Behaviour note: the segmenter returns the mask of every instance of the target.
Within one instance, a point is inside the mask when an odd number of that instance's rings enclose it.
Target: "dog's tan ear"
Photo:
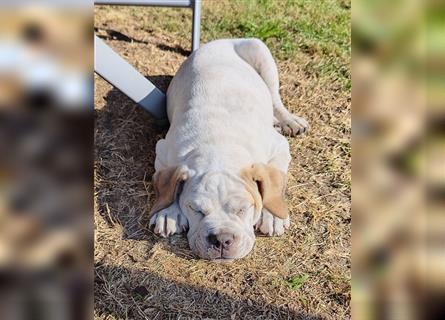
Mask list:
[[[180,183],[186,180],[189,175],[189,171],[187,167],[183,166],[177,167],[170,167],[166,169],[158,171],[154,174],[153,179],[153,184],[156,198],[154,203],[150,211],[150,216],[155,213],[171,205],[175,200]]]
[[[247,188],[254,198],[256,208],[261,210],[261,205],[265,207],[269,212],[277,217],[284,219],[288,217],[288,211],[287,206],[284,200],[284,195],[286,187],[286,174],[283,172],[271,166],[262,164],[255,164],[247,168],[244,168],[241,172],[241,177],[246,183]]]

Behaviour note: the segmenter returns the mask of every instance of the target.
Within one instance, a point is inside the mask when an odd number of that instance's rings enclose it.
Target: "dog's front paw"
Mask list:
[[[303,118],[289,113],[279,118],[282,119],[275,119],[274,126],[279,133],[283,133],[290,136],[294,136],[305,133],[309,130],[309,123]]]
[[[166,208],[154,214],[150,219],[150,227],[154,225],[154,232],[159,235],[163,237],[167,237],[174,234],[178,234],[183,232],[188,229],[188,221],[186,217],[181,213],[179,211],[172,208]]]
[[[285,230],[289,228],[290,224],[290,220],[289,217],[285,219],[278,218],[272,215],[267,209],[263,208],[262,211],[261,217],[257,223],[255,227],[258,230],[263,234],[270,236],[279,236],[283,234]]]

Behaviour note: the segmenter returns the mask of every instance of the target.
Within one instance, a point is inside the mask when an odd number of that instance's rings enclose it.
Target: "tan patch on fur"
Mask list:
[[[286,174],[271,166],[262,164],[255,164],[250,167],[242,169],[240,175],[242,179],[246,182],[246,187],[247,189],[254,199],[256,209],[259,210],[263,206],[272,214],[277,217],[284,219],[288,217],[288,211],[287,206],[284,200],[284,195],[286,187]]]
[[[183,165],[179,167],[172,167],[156,172],[153,178],[153,183],[156,195],[156,199],[150,211],[150,216],[155,213],[171,205],[175,200],[176,193],[180,182],[184,181],[188,178],[188,174],[186,169]]]

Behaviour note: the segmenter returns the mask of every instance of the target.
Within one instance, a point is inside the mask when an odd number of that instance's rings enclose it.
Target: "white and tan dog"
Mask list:
[[[228,261],[244,257],[253,247],[255,239],[254,226],[266,235],[281,235],[289,225],[288,211],[283,197],[286,185],[286,175],[291,158],[287,139],[278,133],[274,125],[289,135],[304,133],[309,127],[305,120],[289,113],[282,103],[279,94],[279,82],[277,68],[269,50],[259,39],[240,39],[236,40],[219,40],[208,43],[192,54],[183,64],[170,84],[167,94],[167,111],[171,125],[166,137],[156,144],[155,174],[153,180],[157,197],[151,211],[150,225],[155,225],[154,232],[164,237],[187,230],[190,248],[201,257],[206,259]]]

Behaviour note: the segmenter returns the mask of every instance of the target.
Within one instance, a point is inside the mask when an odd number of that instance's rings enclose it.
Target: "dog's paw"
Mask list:
[[[309,130],[309,123],[303,118],[289,113],[279,119],[275,118],[274,122],[274,126],[277,131],[282,134],[285,134],[290,136],[294,136],[305,133]]]
[[[255,226],[255,228],[265,235],[270,236],[279,236],[285,233],[285,229],[289,229],[290,221],[289,217],[285,219],[278,218],[272,215],[267,209],[263,208],[262,211],[261,217]]]
[[[181,213],[174,209],[170,208],[166,208],[154,214],[150,219],[149,226],[154,226],[154,232],[159,235],[163,237],[167,237],[174,234],[178,234],[183,232],[188,229],[188,221],[186,217]]]

